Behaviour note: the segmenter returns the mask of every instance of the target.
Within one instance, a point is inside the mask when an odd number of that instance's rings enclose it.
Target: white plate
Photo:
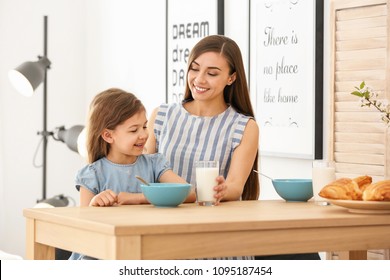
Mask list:
[[[390,214],[390,201],[368,201],[346,200],[336,200],[328,199],[328,201],[334,205],[340,206],[348,209],[348,211],[354,213],[375,214]]]

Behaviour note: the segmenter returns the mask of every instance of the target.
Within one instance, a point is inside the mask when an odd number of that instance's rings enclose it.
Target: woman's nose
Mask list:
[[[206,81],[205,77],[205,73],[199,72],[198,73],[196,77],[195,76],[195,81],[198,83],[204,83]]]

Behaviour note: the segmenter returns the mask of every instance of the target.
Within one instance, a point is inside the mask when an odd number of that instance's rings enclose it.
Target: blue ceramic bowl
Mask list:
[[[279,196],[287,201],[306,202],[313,197],[312,179],[273,179],[272,182],[275,189]]]
[[[141,185],[142,191],[148,201],[152,204],[157,207],[175,207],[183,203],[190,192],[191,186],[190,184],[178,183],[151,183],[150,186],[145,185]]]

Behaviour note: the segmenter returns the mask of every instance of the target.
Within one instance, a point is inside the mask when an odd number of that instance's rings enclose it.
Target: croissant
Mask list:
[[[369,185],[364,191],[362,197],[363,200],[368,201],[390,201],[390,180],[385,180]]]
[[[353,179],[358,185],[359,189],[363,192],[366,188],[367,187],[372,183],[372,177],[367,175],[362,175],[364,176],[360,176]]]
[[[344,200],[361,200],[362,198],[362,191],[361,191],[357,182],[351,179],[347,178],[341,178],[323,187],[319,193],[319,197],[320,196],[324,198]]]

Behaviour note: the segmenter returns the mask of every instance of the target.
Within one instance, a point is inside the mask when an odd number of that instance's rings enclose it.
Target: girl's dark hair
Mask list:
[[[231,39],[222,35],[212,35],[204,38],[197,43],[192,49],[188,60],[187,79],[190,66],[201,54],[208,52],[215,52],[223,56],[228,63],[230,70],[230,75],[236,72],[236,79],[230,86],[226,86],[224,90],[224,98],[225,102],[235,109],[239,113],[254,118],[254,113],[251,102],[241,52],[237,44]],[[259,181],[258,175],[252,171],[249,176],[245,184],[242,196],[242,200],[257,200],[260,192]],[[194,100],[187,81],[186,84],[183,103]],[[253,170],[258,170],[258,150],[253,166]]]

